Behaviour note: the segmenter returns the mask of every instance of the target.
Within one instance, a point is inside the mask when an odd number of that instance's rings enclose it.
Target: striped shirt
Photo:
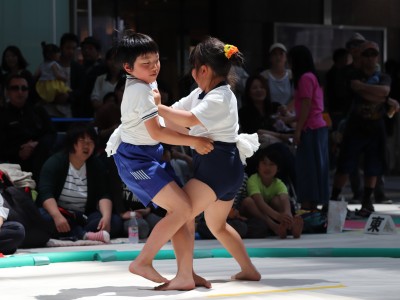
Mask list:
[[[87,184],[86,163],[78,170],[73,167],[70,162],[68,173],[63,189],[59,198],[58,205],[64,209],[77,211],[84,212],[87,200]]]

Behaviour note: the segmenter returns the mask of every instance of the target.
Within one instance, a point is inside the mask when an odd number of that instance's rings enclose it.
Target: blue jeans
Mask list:
[[[52,238],[64,238],[76,240],[79,239],[83,239],[86,232],[96,232],[98,231],[97,227],[102,217],[101,213],[98,211],[93,212],[87,216],[86,221],[84,223],[81,221],[83,217],[83,213],[79,212],[74,212],[78,218],[69,217],[65,216],[71,228],[70,232],[64,233],[59,233],[56,228],[53,219],[44,208],[38,208],[41,214],[43,219],[50,224],[53,228],[52,233],[53,231]],[[112,214],[110,223],[110,237],[113,238],[119,237],[122,235],[123,221],[121,217],[116,214]]]

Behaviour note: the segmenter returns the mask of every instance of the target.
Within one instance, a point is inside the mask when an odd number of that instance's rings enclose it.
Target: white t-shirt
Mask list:
[[[128,75],[126,82],[124,93],[121,105],[121,138],[122,142],[129,143],[135,145],[157,145],[159,142],[151,138],[145,126],[144,122],[147,120],[158,116],[158,107],[155,105],[152,85],[146,83],[142,81],[129,76]]]
[[[273,76],[269,70],[264,71],[259,74],[267,79],[268,83],[271,102],[276,102],[281,104],[286,105],[292,100],[293,96],[293,88],[291,84],[291,70],[286,70],[285,75],[281,78],[277,78]]]
[[[199,99],[199,96],[202,92],[201,88],[197,88],[188,95],[172,105],[173,109],[179,109],[192,112],[200,121],[205,126],[197,125],[191,128],[189,133],[193,136],[203,136],[208,137],[215,141],[233,143],[237,142],[239,126],[238,121],[237,100],[229,85],[222,85],[208,92],[203,99]]]
[[[83,165],[79,170],[74,168],[70,162],[68,173],[63,189],[59,198],[58,205],[64,208],[77,211],[84,212],[87,200],[87,183],[86,164]]]
[[[117,83],[118,82],[112,83],[110,81],[106,80],[107,74],[102,74],[97,77],[91,95],[91,101],[95,100],[100,102],[104,102],[103,101],[104,96],[110,92],[113,92]]]

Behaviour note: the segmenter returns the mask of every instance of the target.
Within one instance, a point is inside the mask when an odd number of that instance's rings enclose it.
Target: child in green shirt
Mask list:
[[[303,226],[303,221],[301,217],[292,215],[287,186],[283,181],[276,177],[279,167],[280,154],[275,150],[267,147],[259,150],[257,172],[249,177],[247,184],[248,197],[243,200],[241,207],[242,214],[249,217],[255,217],[263,220],[267,227],[273,231],[277,235],[281,238],[286,238],[288,230],[290,231],[294,238],[299,238],[301,234]]]

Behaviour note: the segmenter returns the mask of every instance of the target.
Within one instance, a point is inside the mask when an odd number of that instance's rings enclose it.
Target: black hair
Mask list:
[[[234,53],[228,58],[225,53],[224,49],[225,43],[214,37],[207,37],[207,38],[195,46],[195,48],[191,52],[189,58],[189,62],[192,69],[199,69],[203,65],[208,65],[215,73],[218,76],[226,77],[227,78],[230,71],[232,65],[242,66],[244,63],[244,58],[243,54],[239,51]]]
[[[159,48],[157,44],[150,36],[140,33],[138,33],[130,29],[125,31],[121,39],[116,42],[116,61],[122,64],[127,63],[132,67],[138,56],[144,55],[150,53],[159,53]]]
[[[306,46],[302,45],[297,45],[290,49],[288,53],[288,58],[290,63],[293,76],[294,87],[297,88],[298,83],[301,76],[306,73],[309,72],[313,73],[317,78],[318,82],[318,76],[317,76],[313,58],[311,52]]]
[[[268,147],[263,147],[265,148],[260,148],[257,152],[257,161],[260,162],[267,158],[272,162],[277,165],[278,169],[279,169],[282,164],[282,155],[275,149]]]
[[[100,52],[101,50],[101,44],[99,40],[92,36],[87,36],[81,43],[81,47],[82,47],[86,45],[90,45],[94,46],[97,51]]]
[[[349,51],[345,48],[338,48],[334,50],[332,58],[334,62],[336,62],[340,60],[341,58],[345,58],[348,54],[349,56]]]
[[[77,143],[79,138],[83,138],[86,134],[87,135],[94,141],[95,145],[97,145],[97,140],[98,136],[96,131],[94,127],[91,123],[84,123],[79,122],[72,124],[69,128],[66,134],[65,141],[65,150],[69,153],[74,153],[75,151],[74,145]]]
[[[11,52],[18,57],[18,67],[22,69],[26,69],[28,65],[27,61],[26,60],[22,54],[21,50],[16,46],[12,45],[9,45],[3,52],[1,66],[4,71],[9,72],[11,71],[5,60],[6,53],[10,51]]]
[[[60,41],[60,46],[62,46],[69,41],[75,42],[78,46],[79,44],[79,40],[77,35],[73,33],[65,33],[61,36]]]
[[[60,52],[60,48],[57,45],[53,44],[45,44],[47,43],[43,41],[41,42],[42,50],[42,54],[44,59],[47,60],[51,60],[51,56],[56,53],[58,53]]]
[[[117,82],[117,83],[114,89],[114,93],[119,90],[122,86],[125,86],[126,80],[126,76],[124,75],[122,75]]]

